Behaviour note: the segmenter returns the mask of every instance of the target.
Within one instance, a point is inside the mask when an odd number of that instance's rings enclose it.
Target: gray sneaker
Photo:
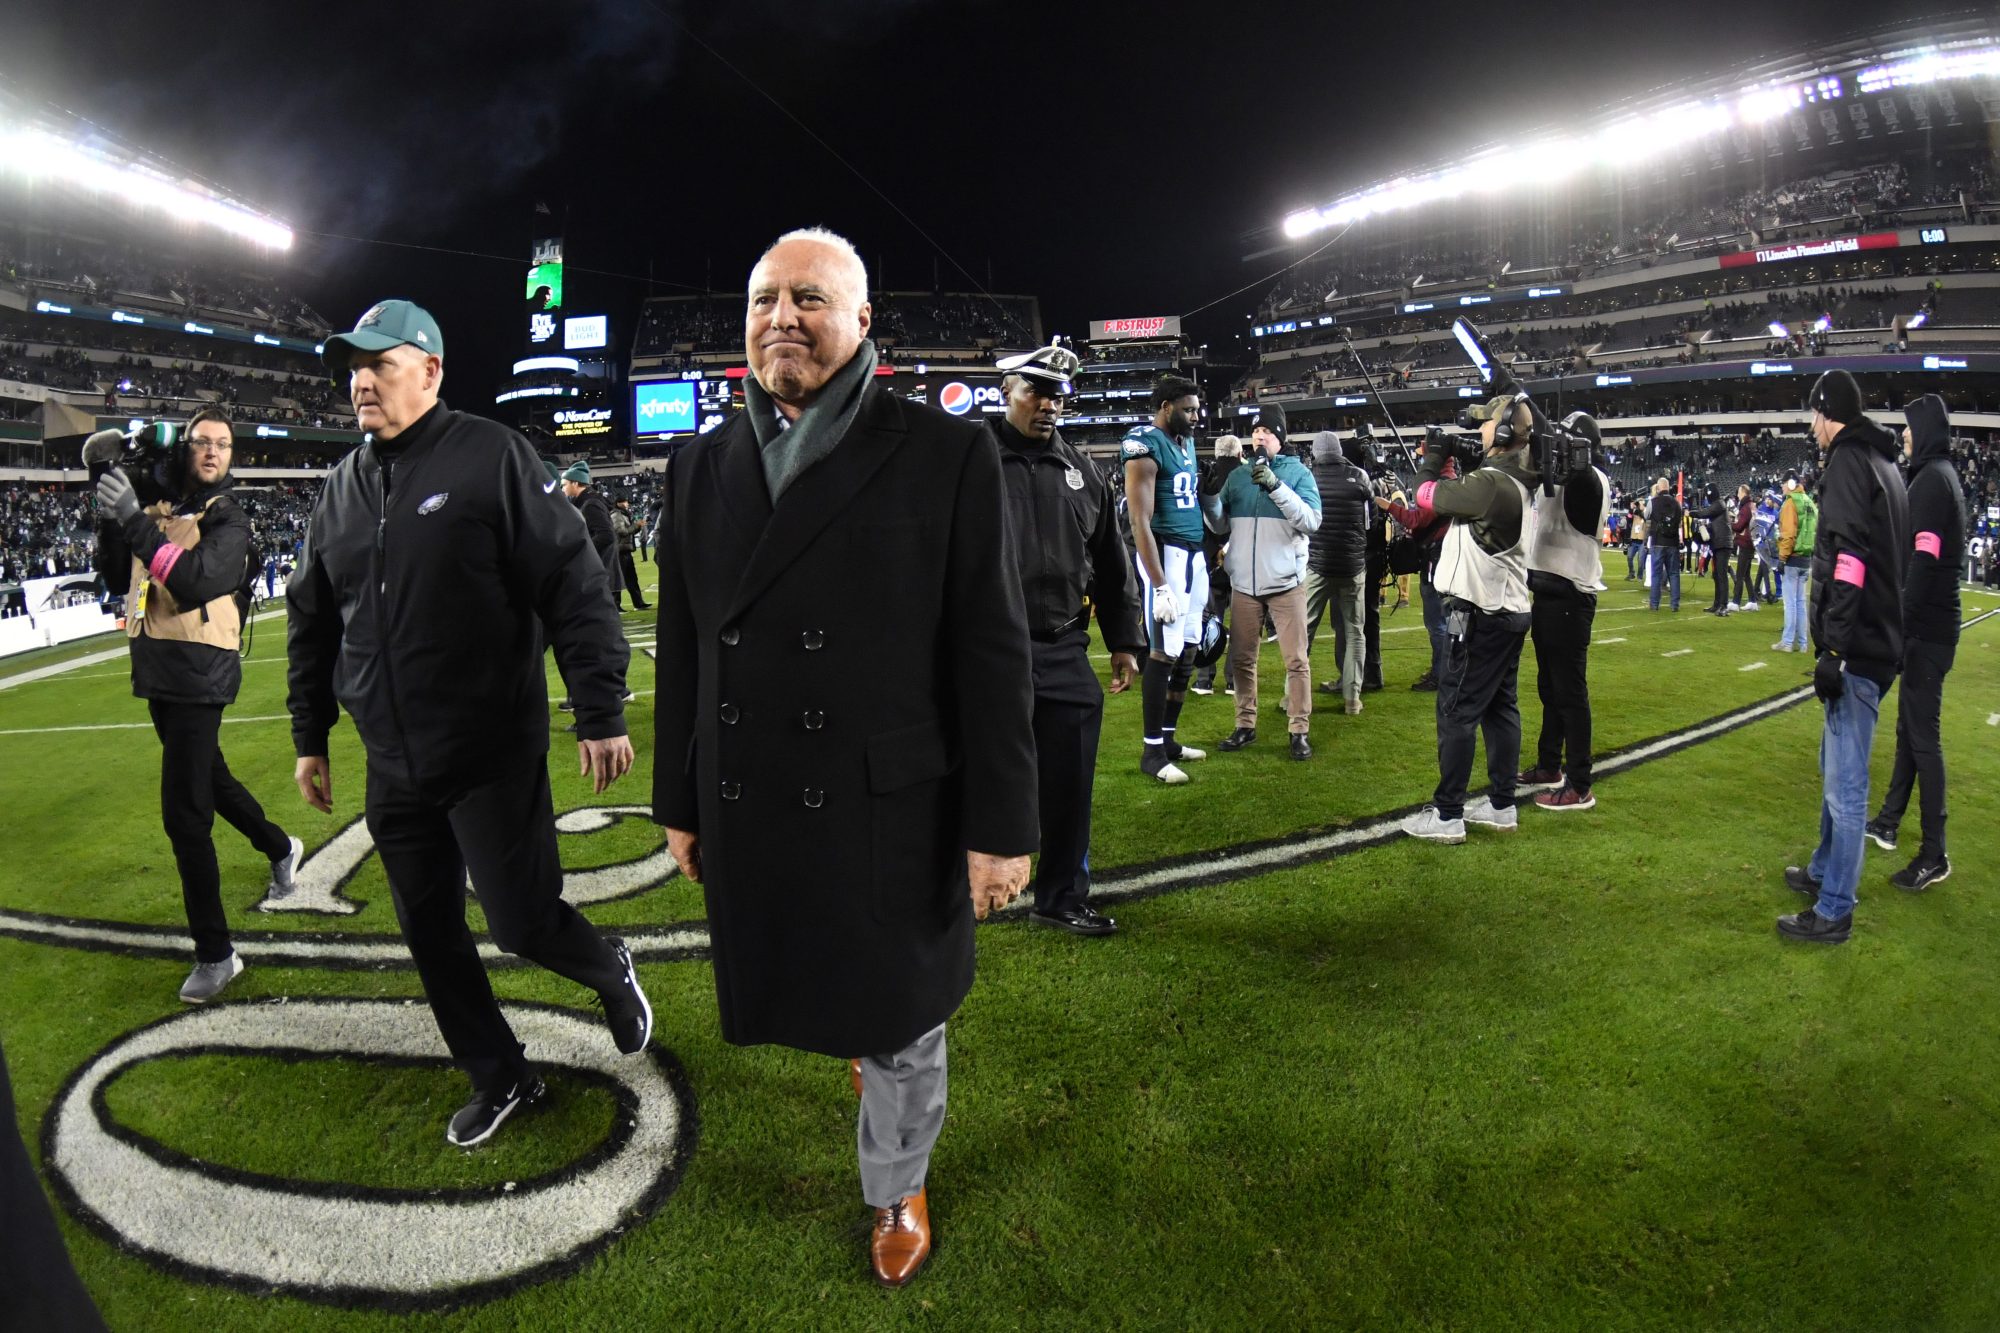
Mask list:
[[[245,968],[239,954],[232,953],[228,958],[212,963],[198,963],[190,973],[179,992],[179,999],[192,1004],[204,1003],[218,994]]]
[[[266,901],[277,902],[289,897],[296,889],[295,872],[303,857],[304,848],[301,840],[292,835],[289,840],[289,851],[285,856],[272,862],[271,878],[266,891]]]
[[[1483,796],[1469,802],[1464,809],[1463,816],[1465,822],[1504,831],[1515,831],[1518,827],[1518,807],[1495,808],[1489,797]]]
[[[1403,831],[1408,835],[1432,841],[1449,844],[1463,844],[1466,840],[1466,826],[1463,818],[1450,820],[1443,819],[1434,806],[1427,806],[1404,822]]]

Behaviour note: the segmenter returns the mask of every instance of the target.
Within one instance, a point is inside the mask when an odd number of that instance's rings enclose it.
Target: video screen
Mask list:
[[[634,434],[640,436],[659,436],[693,432],[696,428],[697,384],[686,381],[634,382]]]

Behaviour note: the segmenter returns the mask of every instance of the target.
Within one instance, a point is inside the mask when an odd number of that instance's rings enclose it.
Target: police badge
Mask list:
[[[1066,471],[1066,481],[1070,489],[1079,490],[1083,488],[1085,481],[1083,474],[1077,468],[1069,467]]]

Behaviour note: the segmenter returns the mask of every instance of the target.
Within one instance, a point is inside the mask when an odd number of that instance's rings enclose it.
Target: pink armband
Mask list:
[[[183,548],[173,542],[165,542],[157,549],[148,566],[149,573],[154,581],[164,583],[168,575],[183,553]]]
[[[1924,531],[1916,533],[1915,540],[1915,552],[1922,554],[1927,554],[1936,559],[1941,557],[1941,535],[1935,532]]]
[[[1864,562],[1854,555],[1842,553],[1838,556],[1835,564],[1834,577],[1836,581],[1850,584],[1858,588],[1865,585],[1866,569]]]
[[[1431,502],[1437,482],[1433,481],[1426,481],[1419,486],[1416,493],[1416,502],[1419,509],[1428,510],[1432,508]]]

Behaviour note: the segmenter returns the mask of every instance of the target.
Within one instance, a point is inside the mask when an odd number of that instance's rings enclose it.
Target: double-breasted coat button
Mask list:
[[[807,788],[803,794],[803,800],[806,807],[816,809],[822,806],[824,799],[824,794],[821,789]]]
[[[724,627],[720,633],[721,642],[727,646],[736,646],[740,639],[740,631],[734,624]]]
[[[825,714],[819,710],[808,710],[803,715],[803,726],[810,731],[816,731],[823,728],[825,721]]]
[[[739,720],[740,712],[737,706],[732,703],[723,703],[719,709],[720,720],[725,724],[734,724]]]
[[[823,647],[825,640],[824,632],[817,629],[808,629],[802,633],[802,643],[804,648],[809,651],[818,650]]]
[[[724,781],[721,785],[721,795],[724,800],[733,801],[738,799],[740,795],[740,784],[733,781]]]

